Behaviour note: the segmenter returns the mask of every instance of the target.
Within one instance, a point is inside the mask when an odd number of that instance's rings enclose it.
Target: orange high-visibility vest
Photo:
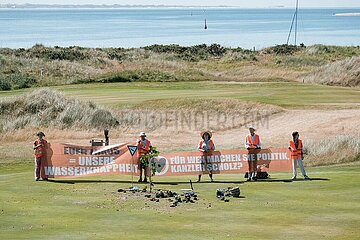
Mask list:
[[[257,147],[259,143],[259,135],[255,134],[255,139],[253,143],[252,140],[252,136],[250,135],[247,136],[247,144],[249,147],[250,148],[257,148]]]
[[[302,156],[302,149],[303,147],[302,142],[299,138],[298,141],[298,147],[297,149],[293,140],[290,140],[290,147],[291,155],[291,159],[294,160]]]
[[[37,158],[41,157],[45,155],[45,146],[47,143],[47,142],[44,138],[43,140],[43,145],[38,147],[39,148],[34,149],[34,154],[36,158]],[[40,143],[39,139],[36,139],[34,143],[34,144],[36,147],[39,143],[40,145]]]
[[[214,146],[212,139],[209,140],[209,145],[211,151],[213,148],[213,144]],[[202,149],[202,146],[204,142],[204,140],[201,140],[199,144],[199,148],[198,146],[199,150]]]
[[[149,140],[145,139],[146,141],[146,143],[144,147],[142,146],[142,142],[141,138],[138,142],[138,152],[141,154],[145,154],[149,152],[151,143]]]

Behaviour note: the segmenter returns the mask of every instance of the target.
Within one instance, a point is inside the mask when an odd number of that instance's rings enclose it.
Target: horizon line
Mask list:
[[[246,7],[242,6],[222,5],[179,5],[153,4],[155,5],[150,4],[146,5],[147,4],[47,4],[27,3],[21,4],[5,3],[0,4],[0,8],[222,8],[255,9],[266,9],[270,8],[277,9],[293,9],[293,7],[281,5],[268,6],[260,7]],[[304,6],[300,8],[306,9],[327,8],[347,9],[352,8],[360,8],[360,6],[348,7],[324,6]]]

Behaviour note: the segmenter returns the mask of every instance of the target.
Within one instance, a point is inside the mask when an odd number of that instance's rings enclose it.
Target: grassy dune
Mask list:
[[[0,89],[5,90],[25,88],[37,86],[68,85],[66,84],[101,82],[174,82],[183,81],[222,81],[255,82],[278,82],[301,81],[304,77],[311,78],[311,76],[323,71],[322,67],[333,62],[346,61],[352,57],[358,57],[360,53],[360,47],[342,47],[317,45],[306,47],[301,47],[282,45],[256,51],[252,51],[239,48],[225,48],[216,44],[208,46],[202,45],[183,47],[176,45],[155,45],[142,48],[132,49],[112,48],[96,49],[76,47],[63,48],[57,47],[51,48],[40,45],[27,49],[0,49]],[[313,82],[344,86],[358,86],[358,82],[354,81],[349,85],[347,79],[343,82],[336,77],[338,70],[332,67],[326,70],[326,76],[331,77],[325,81],[311,81]],[[359,68],[358,62],[354,64],[354,69]],[[334,79],[330,79],[334,73]]]

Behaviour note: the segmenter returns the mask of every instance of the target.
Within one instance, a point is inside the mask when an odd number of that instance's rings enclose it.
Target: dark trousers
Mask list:
[[[48,177],[47,176],[46,177],[44,169],[46,161],[45,157],[35,157],[35,178],[40,178],[40,177],[44,179]]]

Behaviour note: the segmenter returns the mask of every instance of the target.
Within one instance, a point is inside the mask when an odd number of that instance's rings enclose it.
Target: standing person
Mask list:
[[[145,154],[149,153],[151,147],[151,143],[146,137],[146,136],[145,132],[141,132],[139,135],[139,139],[140,138],[137,143],[139,158],[140,164],[139,162],[140,170],[140,177],[138,181],[139,182],[148,182],[147,179],[147,165],[140,161],[140,157]],[[142,180],[142,173],[144,169],[144,180]]]
[[[44,168],[46,163],[46,154],[47,142],[44,138],[45,134],[41,131],[37,133],[37,139],[34,141],[33,146],[35,158],[35,181],[39,181],[40,177],[47,182],[48,178],[45,174]]]
[[[249,154],[248,157],[248,170],[247,181],[251,181],[252,180],[256,181],[257,169],[257,150],[261,149],[261,143],[260,138],[258,134],[255,134],[256,129],[253,127],[249,127],[249,132],[250,134],[246,137],[245,142],[245,148],[247,148]]]
[[[302,140],[299,139],[299,133],[296,131],[292,133],[293,140],[290,140],[289,146],[290,144],[289,149],[291,152],[291,156],[293,171],[293,175],[292,180],[296,180],[297,174],[296,168],[298,163],[299,166],[302,174],[305,180],[309,180],[310,179],[306,174],[306,172],[303,165],[303,147]]]
[[[201,164],[203,168],[204,167],[206,162],[206,155],[207,155],[213,151],[215,150],[215,146],[211,138],[212,137],[212,133],[208,131],[204,131],[200,133],[200,135],[202,138],[199,143],[198,148],[199,151],[204,153]],[[212,171],[209,171],[209,175],[211,182],[213,182],[212,173]],[[202,174],[200,173],[198,176],[198,183],[199,181],[200,183]]]

